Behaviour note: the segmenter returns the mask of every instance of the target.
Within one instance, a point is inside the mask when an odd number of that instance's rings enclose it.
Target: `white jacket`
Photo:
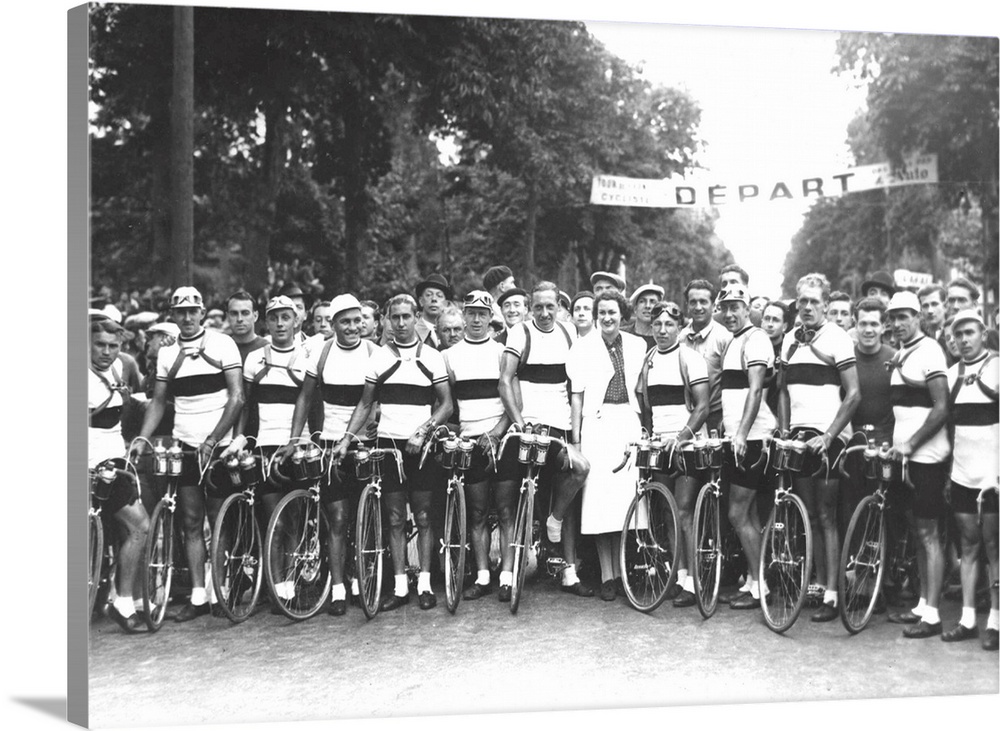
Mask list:
[[[598,416],[603,405],[608,386],[614,375],[614,367],[599,328],[595,327],[590,333],[575,342],[570,351],[567,363],[567,373],[570,379],[573,393],[584,393],[582,417]],[[640,405],[635,391],[641,372],[644,357],[647,351],[644,338],[621,331],[625,384],[630,404],[636,413],[640,413]]]

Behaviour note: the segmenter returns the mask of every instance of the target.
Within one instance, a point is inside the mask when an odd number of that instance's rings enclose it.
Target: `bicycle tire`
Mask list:
[[[359,587],[359,601],[367,619],[372,619],[378,614],[384,567],[384,549],[380,501],[373,485],[369,484],[363,490],[359,500],[356,519],[355,540],[355,566]]]
[[[710,482],[703,486],[698,495],[695,506],[694,521],[695,536],[694,555],[691,560],[695,595],[699,611],[705,620],[711,618],[717,610],[722,570],[722,538],[719,497],[716,493],[717,486]]]
[[[762,539],[759,573],[761,583],[760,602],[766,625],[777,633],[784,633],[794,624],[804,606],[812,565],[812,538],[809,520],[804,504],[798,496],[786,493],[772,509]]]
[[[305,620],[318,613],[329,596],[332,584],[327,545],[329,530],[327,518],[316,494],[309,490],[300,489],[292,491],[279,501],[269,521],[265,546],[265,574],[272,600],[283,614],[292,620]],[[276,587],[292,581],[293,597],[279,597]],[[275,576],[274,563],[280,564],[279,575]]]
[[[465,577],[467,527],[464,489],[460,481],[454,481],[447,495],[443,542],[445,590],[446,605],[449,612],[454,614],[460,601]]]
[[[884,513],[875,496],[866,496],[860,502],[852,515],[844,540],[840,561],[838,579],[840,617],[845,628],[852,634],[856,634],[866,627],[872,616],[885,574],[887,546]]]
[[[626,598],[635,609],[647,613],[651,612],[661,605],[676,581],[676,562],[681,536],[676,503],[670,491],[659,482],[647,482],[634,497],[628,508],[622,530],[619,557],[620,567]]]
[[[254,507],[243,492],[227,496],[216,518],[212,540],[211,569],[212,583],[219,607],[232,622],[239,623],[249,618],[257,605],[263,580],[263,550],[259,526]]]
[[[516,511],[514,527],[511,544],[513,552],[513,571],[511,592],[510,611],[515,615],[519,607],[528,566],[528,556],[533,538],[532,529],[535,485],[529,482],[520,494]]]
[[[88,605],[88,617],[92,617],[97,596],[99,592],[103,559],[104,539],[104,533],[102,521],[99,514],[93,512],[89,513],[89,538],[88,542],[89,550]]]
[[[150,632],[155,632],[161,627],[169,604],[174,568],[174,513],[165,501],[161,500],[154,509],[143,555],[145,574],[143,585],[143,604],[147,626]]]

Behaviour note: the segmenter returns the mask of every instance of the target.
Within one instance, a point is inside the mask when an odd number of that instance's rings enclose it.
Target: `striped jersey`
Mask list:
[[[258,414],[257,446],[281,446],[288,442],[294,407],[304,379],[307,365],[305,352],[301,343],[293,342],[292,346],[282,350],[270,343],[249,353],[243,368],[244,381],[253,385],[251,397]],[[248,403],[244,408],[252,407]]]
[[[478,437],[495,427],[504,415],[504,407],[500,399],[499,390],[500,360],[505,346],[490,338],[480,341],[472,341],[467,338],[442,352],[452,385],[452,393],[458,407],[460,419],[460,434],[469,437]]]
[[[890,384],[890,395],[895,421],[893,433],[893,445],[900,448],[923,425],[933,405],[927,383],[935,378],[945,378],[947,370],[944,353],[936,342],[921,334],[913,340],[901,346],[892,362],[902,364],[892,369]],[[910,456],[910,460],[919,463],[940,463],[948,458],[950,451],[946,427],[942,428]]]
[[[655,435],[673,437],[688,424],[690,415],[686,402],[692,397],[689,393],[685,399],[685,389],[696,385],[709,383],[707,363],[703,357],[691,348],[682,351],[679,341],[666,351],[654,350],[652,354],[647,356],[649,363],[645,386],[640,379],[639,389],[645,388],[652,414],[652,428]],[[687,369],[688,386],[685,385],[681,367],[682,356]]]
[[[380,348],[371,341],[363,339],[353,346],[344,347],[335,338],[330,346],[321,378],[318,369],[323,347],[314,349],[308,363],[307,374],[318,380],[316,386],[322,399],[324,416],[321,439],[340,440],[345,435],[353,412],[361,398],[370,367],[370,355]]]
[[[731,437],[737,434],[742,420],[747,399],[749,395],[749,368],[753,366],[764,366],[765,378],[774,366],[774,349],[764,330],[749,324],[734,335],[723,357],[721,378],[723,427],[725,434]],[[746,438],[750,440],[762,440],[770,437],[776,426],[776,418],[766,402],[766,389],[764,389],[756,417],[750,428]]]
[[[366,381],[376,385],[375,399],[382,405],[378,436],[384,438],[408,440],[420,426],[430,419],[435,401],[435,385],[447,382],[448,376],[441,353],[428,345],[416,341],[408,345],[390,343],[376,350],[371,356]]]
[[[1000,472],[1000,427],[998,423],[998,402],[995,395],[1000,388],[1000,360],[996,357],[990,357],[990,351],[984,350],[980,357],[971,362],[966,362],[963,370],[960,363],[952,364],[947,373],[952,395],[951,420],[954,426],[954,447],[951,475],[952,482],[970,488],[980,488],[998,485]]]
[[[200,333],[190,338],[179,337],[174,344],[161,348],[158,354],[156,380],[169,383],[174,400],[175,413],[173,437],[194,446],[201,445],[218,424],[228,398],[224,371],[235,369],[239,372],[241,368],[239,351],[231,337],[217,330],[202,329]],[[176,362],[178,366],[175,375],[170,376]],[[179,353],[184,355],[178,362]]]
[[[781,350],[780,367],[783,371],[790,405],[790,428],[805,427],[824,432],[833,421],[842,403],[842,392],[841,371],[856,367],[856,359],[853,341],[847,333],[830,320],[814,331],[806,331],[801,327],[796,327],[785,336]],[[849,423],[840,434],[846,438],[850,436],[852,430]],[[808,337],[808,332],[813,332],[811,344],[799,339]]]
[[[569,387],[566,365],[574,338],[567,328],[557,321],[550,332],[541,331],[533,321],[509,329],[504,352],[512,353],[520,361],[517,374],[522,398],[521,412],[523,420],[535,424],[543,424],[566,431],[570,430],[570,410]],[[526,359],[522,357],[526,348],[528,350]]]
[[[108,369],[100,372],[91,367],[88,374],[88,408],[90,412],[104,404],[103,409],[89,418],[88,433],[88,468],[92,468],[106,459],[124,456],[125,448],[121,428],[121,418],[124,401],[120,391],[111,387],[120,384],[123,371],[123,363],[117,358]]]

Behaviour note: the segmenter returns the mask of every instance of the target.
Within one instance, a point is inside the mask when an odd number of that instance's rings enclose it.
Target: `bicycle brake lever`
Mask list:
[[[612,472],[617,473],[624,468],[628,461],[631,455],[631,449],[626,449],[623,456],[621,463],[617,467],[613,468]]]

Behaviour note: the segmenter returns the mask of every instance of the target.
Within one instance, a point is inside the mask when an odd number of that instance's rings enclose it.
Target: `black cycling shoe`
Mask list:
[[[431,591],[426,591],[419,594],[418,603],[421,610],[428,610],[433,608],[437,605],[436,597]]]
[[[478,599],[491,593],[491,589],[490,585],[483,585],[475,582],[462,592],[462,599],[470,601]]]
[[[173,618],[175,622],[186,622],[208,614],[212,611],[210,605],[207,601],[205,604],[199,605],[186,604]]]
[[[339,600],[333,600],[330,606],[329,613],[333,616],[341,616],[346,613],[347,605],[346,600],[341,599]]]
[[[380,603],[379,608],[380,611],[390,611],[409,603],[409,594],[399,596],[392,594],[383,598]]]
[[[502,603],[509,603],[511,600],[512,589],[511,585],[500,585],[498,592],[498,601]]]
[[[109,604],[107,610],[107,616],[117,623],[127,634],[134,634],[140,631],[140,627],[144,625],[144,621],[137,612],[127,617],[123,616],[113,604]]]

